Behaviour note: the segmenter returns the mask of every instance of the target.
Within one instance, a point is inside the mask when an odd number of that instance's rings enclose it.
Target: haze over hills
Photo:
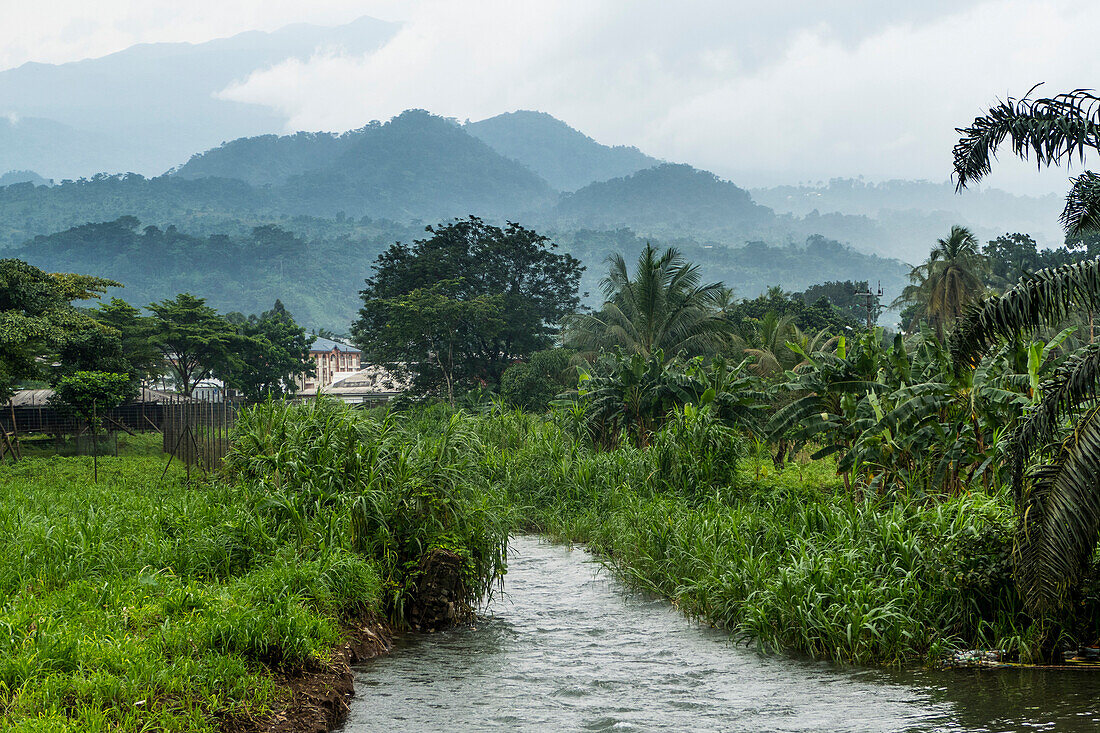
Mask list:
[[[545,207],[556,197],[549,185],[526,167],[499,154],[452,122],[419,110],[410,110],[383,124],[375,124],[343,134],[305,133],[282,137],[266,136],[236,140],[194,157],[171,176],[194,180],[213,177],[243,180],[254,186],[271,187],[257,192],[256,199],[276,199],[271,203],[286,213],[332,216],[343,210],[347,215],[381,217],[403,220],[445,218],[476,212],[491,216],[508,216]]]
[[[105,171],[157,174],[187,159],[192,153],[238,137],[281,131],[287,118],[269,108],[221,99],[216,95],[235,81],[246,79],[250,73],[291,58],[308,58],[320,49],[339,49],[356,55],[378,48],[397,31],[397,25],[366,17],[342,26],[291,25],[269,33],[255,31],[202,43],[164,43],[136,45],[112,55],[58,65],[30,63],[0,73],[0,171],[27,168],[53,179],[74,178]]]
[[[907,269],[899,260],[918,263],[953,224],[970,225],[983,241],[1009,231],[1029,232],[1047,246],[1060,241],[1058,197],[1013,196],[991,188],[956,196],[950,184],[904,181],[871,184],[853,180],[748,191],[703,169],[658,160],[632,147],[605,145],[544,112],[516,111],[465,124],[417,109],[343,133],[311,132],[277,135],[286,120],[267,108],[218,99],[217,91],[263,66],[337,45],[351,53],[369,52],[394,33],[396,26],[367,18],[336,28],[293,26],[271,33],[248,33],[207,43],[136,46],[111,56],[56,66],[35,63],[0,73],[0,100],[20,101],[0,119],[0,174],[0,218],[0,246],[50,270],[78,270],[116,278],[132,286],[122,294],[139,305],[183,289],[201,292],[221,307],[259,313],[279,296],[309,323],[342,330],[374,257],[395,240],[415,238],[425,225],[468,215],[519,222],[545,232],[588,265],[583,288],[595,295],[607,255],[616,250],[632,257],[646,241],[677,246],[701,265],[707,280],[722,280],[750,298],[773,284],[796,290],[824,280],[881,280],[888,300],[902,290]],[[87,172],[139,170],[156,176],[101,174],[48,187],[47,182]]]
[[[825,184],[776,187],[750,190],[754,200],[779,212],[805,217],[813,212],[841,212],[875,219],[884,226],[921,235],[919,240],[907,242],[892,253],[914,261],[925,255],[929,235],[948,230],[952,224],[963,224],[972,228],[982,240],[1010,232],[1030,233],[1042,246],[1056,246],[1063,242],[1065,236],[1058,219],[1065,202],[1060,195],[1030,196],[1014,195],[996,188],[978,187],[958,192],[950,181],[935,183],[927,181],[895,180],[873,183],[851,179],[834,179]]]
[[[634,147],[603,145],[565,123],[544,112],[522,110],[501,114],[481,121],[466,123],[465,129],[501,154],[523,163],[541,176],[558,191],[574,191],[591,183],[622,177],[659,164],[659,160],[643,153]]]
[[[179,176],[193,180],[208,177],[239,179],[262,191],[234,192],[228,203],[209,197],[207,187],[159,182],[152,197],[126,193],[118,206],[100,207],[96,186],[58,193],[56,200],[24,213],[17,222],[0,221],[0,241],[12,241],[88,221],[77,217],[101,210],[105,218],[131,213],[154,221],[228,213],[260,220],[287,215],[391,217],[406,220],[475,212],[515,218],[530,215],[543,224],[615,226],[626,223],[649,235],[710,237],[735,246],[756,235],[775,242],[792,242],[819,233],[869,252],[918,261],[932,242],[956,222],[970,226],[985,240],[1011,230],[1029,232],[1047,246],[1060,241],[1057,197],[1012,196],[992,188],[956,196],[949,185],[899,180],[876,184],[840,180],[817,186],[784,186],[750,191],[755,203],[774,210],[776,225],[768,229],[737,216],[723,221],[722,183],[716,180],[699,205],[681,188],[642,191],[653,179],[630,177],[662,162],[632,147],[603,145],[548,114],[532,111],[510,112],[460,126],[470,137],[543,179],[544,184],[475,149],[468,140],[453,134],[448,144],[417,153],[407,167],[384,150],[398,137],[390,126],[372,125],[344,134],[308,133],[277,137],[287,118],[270,108],[220,99],[218,92],[275,63],[334,49],[354,55],[375,51],[396,33],[398,25],[366,17],[338,27],[295,25],[268,33],[251,32],[198,44],[145,44],[100,58],[58,65],[30,63],[0,73],[0,170],[29,170],[54,181],[104,172],[134,171],[153,176],[180,165]],[[619,189],[598,186],[557,202],[555,192],[580,193],[586,186],[622,178]],[[667,202],[678,199],[701,218],[678,215]],[[622,200],[620,211],[604,210],[608,195]],[[649,210],[627,211],[633,204],[657,207],[664,218]],[[72,205],[68,219],[57,209],[62,198]],[[357,163],[376,168],[368,172],[356,171]],[[503,192],[498,202],[488,200],[494,191]],[[430,178],[411,182],[411,174]]]

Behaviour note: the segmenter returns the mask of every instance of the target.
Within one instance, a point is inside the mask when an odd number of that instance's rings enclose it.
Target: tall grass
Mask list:
[[[478,420],[478,431],[486,445],[484,467],[493,482],[505,488],[526,527],[566,540],[584,542],[633,583],[674,600],[680,608],[767,648],[793,650],[826,659],[863,664],[894,664],[936,660],[959,648],[996,648],[1028,658],[1033,632],[1012,583],[1010,557],[1013,516],[1008,496],[977,491],[939,503],[921,499],[857,497],[841,488],[832,462],[795,463],[778,472],[738,459],[752,451],[706,424],[706,415],[676,415],[646,451],[623,445],[609,451],[595,450],[564,414],[557,420],[499,411]]]
[[[445,548],[465,559],[469,603],[491,588],[504,569],[504,544],[511,519],[500,491],[491,490],[475,466],[481,445],[469,422],[455,416],[414,434],[402,429],[395,417],[367,415],[324,401],[304,406],[265,404],[242,415],[237,441],[221,475],[187,483],[175,465],[161,481],[166,457],[100,457],[98,485],[91,484],[91,457],[34,457],[0,467],[0,614],[0,728],[38,730],[216,730],[227,715],[264,713],[286,697],[270,672],[318,669],[341,637],[341,624],[364,614],[388,615],[398,622],[421,555],[433,548]]]
[[[273,402],[244,411],[238,419],[234,444],[225,461],[225,478],[246,485],[260,498],[258,512],[270,520],[278,540],[325,546],[347,543],[352,550],[376,559],[381,573],[387,610],[398,625],[403,621],[405,600],[416,582],[418,561],[434,549],[444,549],[464,559],[467,596],[458,600],[470,604],[491,591],[506,569],[506,539],[513,520],[503,495],[476,470],[482,445],[462,412],[405,425],[389,412],[366,413],[334,401],[320,400],[300,405]],[[320,523],[321,533],[309,534]]]

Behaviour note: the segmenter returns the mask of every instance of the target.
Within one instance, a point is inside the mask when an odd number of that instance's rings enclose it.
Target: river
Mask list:
[[[491,600],[476,626],[428,635],[399,637],[392,654],[374,659],[356,671],[356,693],[344,732],[507,730],[647,731],[668,730],[781,732],[804,731],[1059,731],[1100,731],[1100,672],[982,671],[891,671],[858,669],[757,652],[754,648],[732,643],[726,634],[690,621],[664,601],[629,591],[582,550],[549,544],[530,536],[513,539],[504,593]]]

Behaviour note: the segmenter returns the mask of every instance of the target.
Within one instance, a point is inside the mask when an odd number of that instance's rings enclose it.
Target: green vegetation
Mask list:
[[[79,343],[99,340],[105,328],[72,306],[71,301],[97,298],[109,286],[117,283],[93,277],[66,274],[50,275],[20,260],[0,259],[0,400],[6,401],[21,380],[41,379],[48,371],[40,356],[55,353]],[[98,343],[91,356],[102,357],[102,344]]]
[[[385,615],[399,626],[416,617],[418,577],[431,550],[444,550],[462,559],[456,606],[477,601],[503,572],[503,543],[510,519],[499,494],[472,476],[470,465],[476,438],[464,422],[446,419],[432,431],[405,432],[393,418],[375,418],[324,401],[297,408],[270,402],[244,414],[223,474],[187,485],[179,468],[160,479],[165,457],[100,457],[100,483],[92,486],[90,458],[33,457],[0,468],[0,586],[6,598],[0,622],[7,631],[0,642],[0,725],[9,730],[215,730],[230,717],[262,715],[286,703],[286,693],[271,673],[318,670],[342,636],[342,623]]]
[[[702,284],[698,266],[687,263],[676,249],[670,248],[661,254],[648,243],[638,259],[634,275],[630,274],[625,260],[618,254],[609,258],[609,275],[600,283],[606,300],[595,314],[575,314],[566,321],[565,343],[571,348],[590,353],[617,348],[646,357],[661,353],[671,357],[681,352],[691,355],[715,352],[729,330],[728,323],[719,317],[718,308],[725,293],[720,283]]]
[[[397,243],[379,257],[361,295],[364,305],[351,329],[356,341],[373,361],[387,364],[391,370],[410,374],[417,392],[445,395],[452,403],[456,386],[468,388],[476,383],[496,385],[509,363],[551,346],[561,319],[579,307],[577,285],[583,268],[575,258],[555,252],[556,245],[547,238],[515,223],[500,228],[473,217],[426,229],[431,236],[408,245]]]
[[[910,316],[907,325],[911,329],[924,320],[934,327],[939,335],[961,315],[968,304],[978,299],[982,293],[986,262],[979,249],[978,241],[968,229],[957,225],[952,227],[949,237],[938,239],[925,263],[912,269],[909,284],[894,305],[909,306],[902,317]]]
[[[937,659],[958,648],[1004,648],[1027,657],[1032,631],[1011,582],[1011,502],[1003,492],[987,495],[980,492],[931,503],[917,497],[855,495],[843,488],[830,461],[792,463],[779,472],[752,450],[735,460],[727,446],[746,446],[723,435],[724,452],[714,452],[686,424],[709,420],[698,411],[683,409],[656,436],[649,450],[625,446],[600,451],[570,428],[567,413],[550,420],[510,412],[474,419],[485,442],[484,462],[491,477],[505,487],[528,527],[564,540],[586,542],[632,583],[673,599],[681,609],[769,647],[798,650],[820,658],[859,663],[898,663]]]
[[[93,371],[78,371],[73,374],[61,378],[55,386],[51,401],[54,406],[73,413],[90,425],[94,431],[99,428],[105,412],[133,398],[135,390],[133,383],[127,374]]]

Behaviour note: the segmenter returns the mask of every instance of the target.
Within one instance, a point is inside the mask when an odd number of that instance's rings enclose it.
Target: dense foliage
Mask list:
[[[100,458],[100,483],[91,485],[89,458],[28,458],[15,465],[0,465],[0,510],[7,522],[0,544],[0,587],[6,598],[0,621],[11,632],[0,639],[0,727],[69,730],[217,730],[241,721],[270,721],[290,697],[280,674],[322,669],[348,622],[361,625],[386,615],[398,626],[422,621],[418,582],[425,557],[438,550],[461,560],[461,592],[453,600],[459,611],[492,588],[504,567],[504,543],[510,519],[499,492],[472,471],[478,443],[468,424],[455,420],[404,430],[395,418],[376,418],[324,401],[306,406],[264,405],[243,414],[224,476],[190,483],[176,465],[165,472],[163,457]]]
[[[496,384],[509,363],[551,345],[562,317],[578,308],[577,286],[583,268],[575,258],[555,251],[556,245],[546,237],[514,223],[501,228],[473,217],[426,229],[430,237],[408,244],[397,243],[379,257],[361,295],[364,305],[352,329],[356,342],[374,359],[411,374],[418,390],[440,392],[453,398],[455,384]]]
[[[715,352],[729,331],[729,324],[720,317],[718,310],[726,293],[719,283],[702,284],[699,266],[686,262],[678,250],[670,248],[660,253],[648,243],[639,256],[632,276],[622,255],[613,255],[609,260],[609,273],[601,283],[605,301],[597,312],[572,314],[566,321],[565,344],[571,348],[591,353],[603,350],[621,349],[627,353],[648,357],[661,353],[670,358],[683,353],[690,356]]]
[[[96,371],[78,371],[72,374],[61,378],[55,386],[51,401],[52,405],[66,411],[70,411],[91,426],[93,430],[99,429],[105,412],[133,398],[136,392],[134,384],[128,375],[124,374]]]
[[[60,350],[71,349],[86,355],[78,346],[93,340],[96,345],[91,351],[91,357],[98,357],[102,352],[117,356],[117,340],[112,346],[110,333],[94,320],[71,305],[72,301],[96,298],[109,286],[117,283],[99,278],[76,275],[50,275],[20,260],[0,259],[0,400],[6,400],[20,381],[50,378],[48,362],[40,357],[56,355]],[[110,354],[113,345],[116,353]]]

